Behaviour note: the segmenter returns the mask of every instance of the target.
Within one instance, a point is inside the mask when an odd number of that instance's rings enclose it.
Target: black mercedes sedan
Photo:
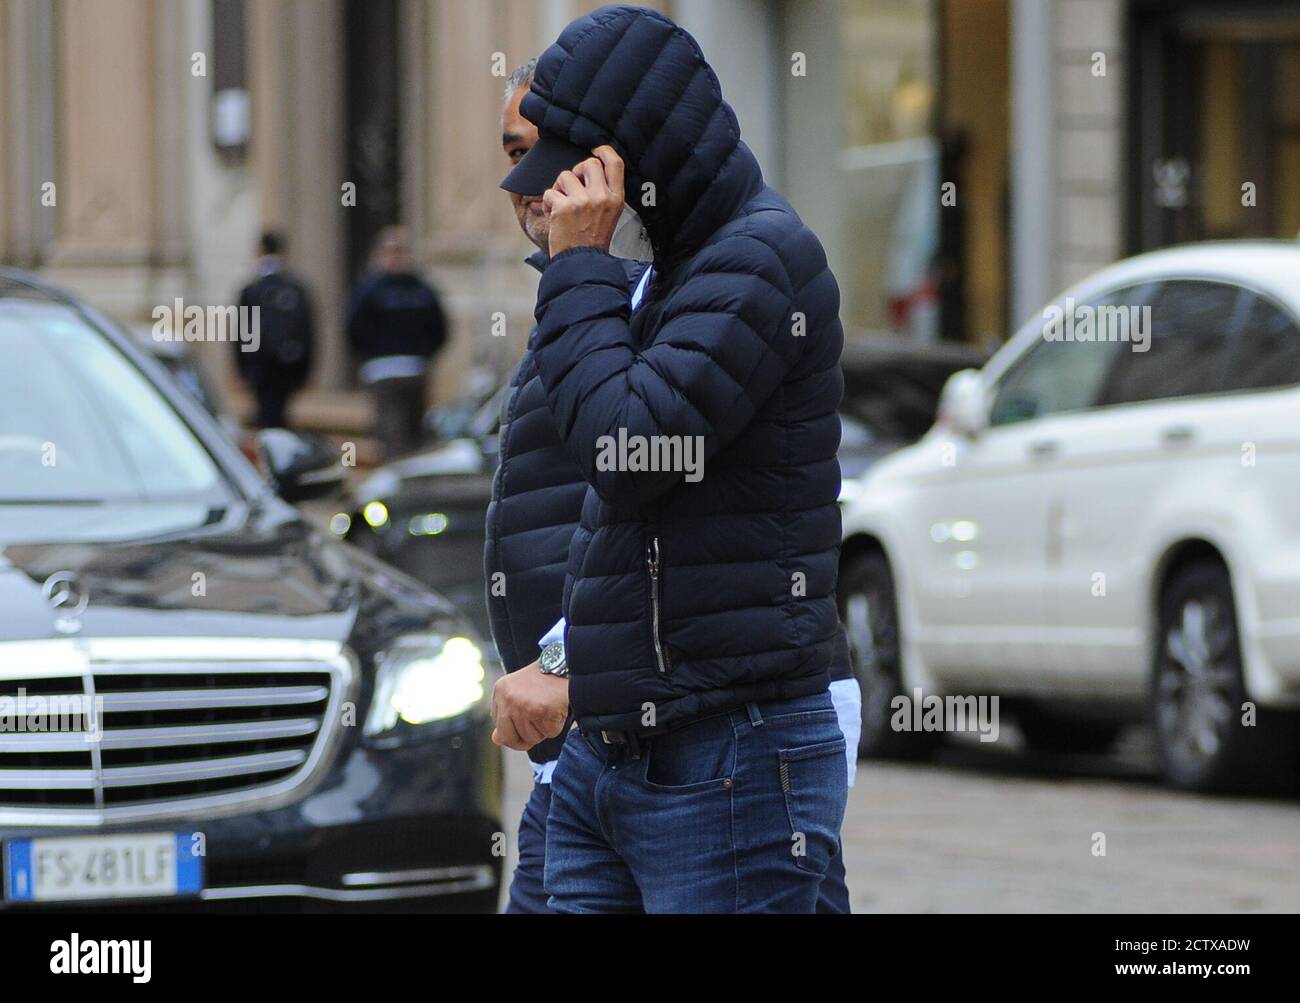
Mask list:
[[[262,433],[260,474],[197,401],[109,319],[17,272],[0,271],[0,664],[0,910],[59,908],[496,911],[500,874],[501,757],[489,740],[488,699],[496,670],[489,648],[448,602],[399,572],[311,527],[290,504],[337,489],[342,475],[334,453],[282,429]]]

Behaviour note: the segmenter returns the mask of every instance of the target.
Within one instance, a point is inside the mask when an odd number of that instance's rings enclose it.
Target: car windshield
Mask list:
[[[0,504],[60,504],[225,499],[227,490],[220,471],[197,437],[153,384],[112,343],[71,308],[52,302],[0,297],[0,407]]]

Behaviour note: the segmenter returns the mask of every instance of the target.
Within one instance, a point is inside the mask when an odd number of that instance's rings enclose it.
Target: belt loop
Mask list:
[[[756,703],[750,702],[746,704],[746,708],[749,718],[752,727],[757,728],[763,726],[763,719]]]

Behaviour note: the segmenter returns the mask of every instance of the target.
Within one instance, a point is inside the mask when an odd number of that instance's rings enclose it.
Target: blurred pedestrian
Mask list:
[[[446,342],[446,322],[440,300],[433,288],[415,273],[408,231],[398,224],[384,228],[377,239],[371,272],[354,287],[347,315],[347,335],[352,346],[363,361],[359,373],[361,382],[372,389],[375,407],[375,432],[387,460],[412,451],[419,446],[425,406],[425,392],[430,361]]]
[[[256,276],[239,294],[241,316],[245,308],[257,308],[260,337],[256,351],[246,351],[247,343],[238,340],[234,341],[237,371],[253,392],[257,405],[257,425],[262,428],[288,427],[287,408],[292,395],[305,386],[312,364],[315,339],[315,314],[311,294],[305,283],[287,268],[285,258],[287,246],[283,235],[275,231],[266,231],[260,237]]]

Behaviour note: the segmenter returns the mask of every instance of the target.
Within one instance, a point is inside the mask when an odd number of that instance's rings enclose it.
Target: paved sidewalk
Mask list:
[[[856,913],[1140,912],[1300,912],[1300,808],[1293,799],[1210,799],[1173,792],[1158,784],[1139,740],[1121,758],[1065,758],[1053,764],[1031,763],[1013,749],[958,748],[942,753],[936,764],[904,765],[862,762],[843,829],[849,884]],[[532,781],[525,756],[507,752],[507,823],[512,854],[505,873],[513,872],[517,819]],[[1105,833],[1106,856],[1093,856],[1094,833]]]

